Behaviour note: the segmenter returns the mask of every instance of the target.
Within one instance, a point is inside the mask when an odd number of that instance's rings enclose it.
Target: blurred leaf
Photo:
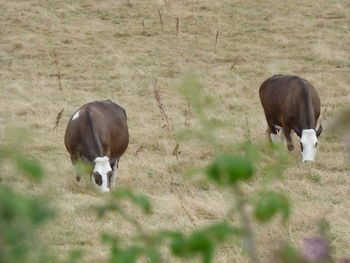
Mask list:
[[[18,168],[18,169],[22,171],[32,179],[39,181],[43,176],[43,170],[41,166],[37,161],[28,159],[22,156],[23,155],[16,154],[15,156],[16,164]]]
[[[119,238],[113,235],[107,234],[108,233],[103,233],[102,235],[101,233],[101,238],[102,242],[107,243],[116,244],[119,240]]]
[[[159,254],[153,247],[149,247],[145,249],[143,253],[150,261],[150,262],[155,263],[160,262],[160,259]]]
[[[68,258],[68,260],[62,262],[65,263],[75,263],[80,261],[83,256],[83,251],[78,249],[74,249],[76,250],[69,251]]]
[[[255,209],[255,216],[258,220],[262,222],[266,222],[270,220],[274,215],[280,212],[282,214],[283,220],[284,220],[288,219],[290,212],[290,207],[289,202],[286,197],[280,194],[273,192],[266,192],[261,195],[259,200],[257,202]]]
[[[170,239],[170,247],[173,254],[179,257],[187,258],[192,257],[198,254],[202,256],[203,262],[211,262],[215,249],[218,244],[226,241],[229,237],[240,235],[241,231],[238,229],[233,227],[226,222],[214,224],[199,230],[195,231],[186,238],[183,233],[179,232],[174,232],[168,231],[160,233],[161,239]]]
[[[203,261],[205,263],[211,262],[211,259],[213,255],[215,244],[214,240],[210,239],[206,232],[199,231],[192,234],[189,238],[187,242],[187,248],[190,254],[191,253],[198,253],[202,255]]]
[[[139,253],[135,248],[131,248],[124,250],[117,247],[113,247],[115,248],[112,248],[111,258],[110,258],[109,262],[114,263],[135,263]]]
[[[275,253],[276,262],[279,263],[308,263],[308,262],[296,249],[291,246],[287,244],[286,244]]]
[[[331,227],[329,221],[328,223],[327,219],[323,218],[318,222],[319,233],[323,236],[328,237],[330,232]]]
[[[98,216],[101,217],[105,215],[107,213],[105,212],[112,211],[119,211],[120,207],[117,204],[113,203],[109,202],[111,203],[108,203],[102,206],[99,206],[95,209],[97,209]]]
[[[253,169],[252,164],[247,158],[241,157],[236,157],[226,154],[222,154],[217,157],[214,161],[207,169],[206,174],[208,178],[218,184],[223,185],[232,185],[236,184],[239,180],[246,180],[252,177],[253,173]]]
[[[196,77],[192,75],[187,75],[184,80],[182,85],[179,88],[180,93],[189,101],[191,102],[191,104],[196,111],[200,111],[203,107],[203,105],[212,103],[212,99],[209,97],[204,95],[199,85],[198,81]]]
[[[29,222],[33,224],[39,224],[54,214],[47,206],[43,201],[35,199],[30,199],[16,193],[7,186],[3,185],[0,185],[0,213],[2,220],[8,220],[9,222],[13,221],[17,217],[21,219]]]
[[[155,263],[160,262],[158,254],[152,247],[132,246],[125,248],[121,248],[116,246],[112,248],[112,252],[110,256],[109,262],[116,263],[133,263],[138,262],[137,259],[143,256],[148,258],[150,262]]]
[[[6,185],[0,185],[0,262],[31,262],[33,256],[43,258],[47,258],[45,251],[41,251],[38,246],[35,233],[39,226],[49,218],[53,216],[53,212],[42,200],[34,198],[29,198],[16,193]]]
[[[81,177],[89,176],[92,172],[93,168],[93,165],[90,163],[78,160],[74,165],[74,167],[76,171],[77,175],[79,175]]]
[[[259,149],[257,146],[250,142],[246,142],[243,146],[244,149],[246,153],[246,156],[250,161],[255,162],[259,160],[261,156]]]
[[[228,237],[232,235],[237,236],[242,235],[243,233],[243,231],[239,228],[234,227],[230,225],[230,224],[226,222],[221,222],[223,223],[217,223],[210,226],[206,228],[206,231],[216,240],[220,242],[224,241]]]
[[[185,238],[182,232],[177,232],[175,233],[168,234],[168,235],[171,239],[170,247],[173,254],[177,256],[183,256],[188,252],[186,251],[185,250]]]

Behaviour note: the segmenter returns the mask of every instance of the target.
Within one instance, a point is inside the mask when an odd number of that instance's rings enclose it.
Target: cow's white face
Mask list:
[[[101,192],[109,192],[110,190],[110,185],[109,181],[111,177],[112,173],[112,169],[110,165],[109,158],[106,156],[102,157],[98,157],[94,160],[95,164],[92,175],[91,180],[95,185]]]
[[[305,129],[303,130],[302,131],[302,135],[300,140],[301,146],[302,156],[302,160],[303,162],[310,161],[314,161],[316,152],[317,142],[318,142],[316,132],[314,129]]]

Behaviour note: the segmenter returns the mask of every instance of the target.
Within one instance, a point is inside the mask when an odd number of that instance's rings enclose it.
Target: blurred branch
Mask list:
[[[233,190],[236,200],[236,205],[238,213],[239,213],[242,226],[243,229],[244,243],[245,246],[252,263],[259,263],[257,250],[256,247],[253,231],[251,227],[249,218],[245,210],[245,206],[246,202],[244,198],[243,194],[238,184],[234,184],[236,185],[233,185]]]
[[[140,235],[144,240],[148,240],[149,239],[148,236],[144,230],[143,227],[139,221],[134,217],[128,213],[121,207],[119,205],[119,207],[118,211],[121,216],[132,225],[134,226]]]

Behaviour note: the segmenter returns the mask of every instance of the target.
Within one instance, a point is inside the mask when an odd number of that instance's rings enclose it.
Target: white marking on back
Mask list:
[[[302,135],[300,140],[300,144],[301,142],[303,148],[302,153],[302,160],[303,162],[308,161],[314,161],[316,152],[316,144],[318,140],[317,141],[316,131],[313,129],[306,129],[302,130]]]
[[[73,120],[77,119],[79,116],[79,110],[73,115],[72,120]]]
[[[102,180],[102,184],[101,186],[97,185],[92,176],[92,180],[95,185],[96,185],[101,192],[109,192],[110,190],[108,187],[108,178],[107,173],[111,171],[112,171],[112,169],[109,162],[109,158],[106,156],[102,157],[98,157],[94,160],[95,164],[93,172],[98,172],[101,176]]]

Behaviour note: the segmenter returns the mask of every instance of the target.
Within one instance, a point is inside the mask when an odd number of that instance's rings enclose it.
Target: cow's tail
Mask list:
[[[90,128],[92,134],[93,140],[93,141],[97,150],[98,157],[102,157],[104,156],[103,149],[101,142],[101,141],[98,136],[97,136],[95,127],[90,114],[90,110],[88,109],[86,109],[86,114],[89,128]]]

